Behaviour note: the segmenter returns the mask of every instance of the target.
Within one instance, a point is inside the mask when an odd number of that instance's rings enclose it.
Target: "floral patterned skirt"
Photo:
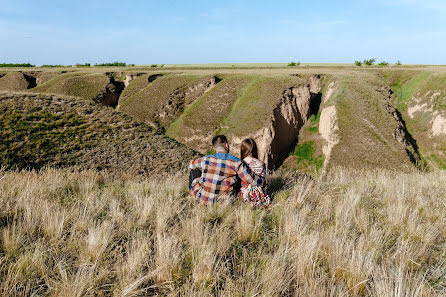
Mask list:
[[[256,207],[262,207],[266,208],[267,207],[271,204],[271,200],[270,196],[266,194],[262,188],[262,187],[248,185],[247,187],[242,187],[240,193],[241,197],[244,202]]]

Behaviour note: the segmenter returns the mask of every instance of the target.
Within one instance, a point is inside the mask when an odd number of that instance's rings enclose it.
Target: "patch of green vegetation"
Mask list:
[[[368,59],[365,59],[363,62],[363,64],[367,66],[371,66],[376,62],[376,58],[372,58]]]
[[[315,115],[311,115],[309,119],[309,122],[308,131],[312,133],[316,133],[318,132],[318,128],[321,114],[321,111],[317,111],[319,112]]]
[[[318,171],[323,167],[324,161],[324,157],[323,155],[315,157],[315,154],[314,141],[308,141],[297,145],[295,149],[291,154],[292,155],[296,156],[297,160],[297,163],[301,163],[306,167],[315,167],[316,171]]]
[[[301,66],[299,65],[302,63],[299,62],[291,62],[286,66],[291,67]]]
[[[361,65],[362,67],[362,61],[354,61],[354,63],[355,65],[360,67]]]
[[[407,80],[403,77],[394,81],[392,87],[394,93],[397,100],[397,109],[401,111],[406,111],[408,102],[420,88],[420,85],[430,78],[431,73],[427,72],[423,72]]]

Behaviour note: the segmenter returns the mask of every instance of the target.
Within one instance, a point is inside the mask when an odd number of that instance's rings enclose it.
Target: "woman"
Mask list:
[[[241,160],[247,164],[254,173],[263,179],[262,185],[258,187],[254,186],[254,187],[246,183],[242,183],[240,194],[244,202],[248,203],[254,206],[261,207],[267,207],[271,204],[271,200],[269,196],[265,194],[264,188],[266,184],[266,165],[262,161],[258,160],[258,154],[257,145],[254,139],[249,138],[242,141],[241,146],[240,152]]]

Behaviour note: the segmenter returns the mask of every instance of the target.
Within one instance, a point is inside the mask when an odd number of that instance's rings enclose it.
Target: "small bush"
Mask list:
[[[399,59],[396,63],[397,66],[401,66],[402,64],[402,63]]]
[[[300,64],[300,62],[291,62],[286,66],[293,67],[301,65]]]
[[[372,66],[376,61],[376,58],[372,58],[370,59],[366,59],[363,61],[363,65],[364,64],[368,66]]]
[[[76,67],[89,67],[92,65],[90,63],[86,63],[82,64],[80,63],[75,64]]]
[[[362,66],[362,62],[360,61],[356,61],[353,63],[357,66]]]
[[[157,64],[153,64],[149,66],[153,68],[155,68],[159,66]]]
[[[2,63],[1,62],[0,67],[35,67],[35,65],[28,63]]]
[[[381,62],[377,65],[380,66],[387,66],[390,64],[388,62],[384,61]]]

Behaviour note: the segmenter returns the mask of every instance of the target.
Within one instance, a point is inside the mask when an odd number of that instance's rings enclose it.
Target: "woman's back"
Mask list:
[[[243,159],[245,162],[255,174],[264,178],[266,178],[266,167],[265,163],[251,156],[249,156]]]
[[[261,186],[252,185],[247,183],[242,183],[240,194],[243,201],[257,207],[267,207],[270,205],[271,201],[270,197],[266,194],[265,195],[264,187],[266,183],[266,168],[265,163],[257,159],[258,155],[257,145],[254,139],[248,138],[243,140],[241,144],[240,156],[244,163],[246,163],[253,172],[263,180]]]

